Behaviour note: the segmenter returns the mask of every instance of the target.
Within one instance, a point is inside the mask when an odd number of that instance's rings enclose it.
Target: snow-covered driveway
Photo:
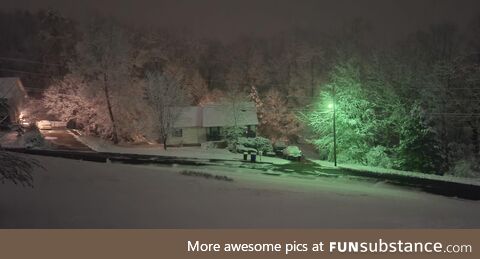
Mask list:
[[[66,129],[55,129],[53,130],[41,130],[40,132],[43,136],[45,140],[50,143],[51,148],[55,149],[66,150],[88,151],[91,149],[79,141]]]
[[[35,171],[35,189],[24,188],[10,184],[0,185],[0,227],[5,228],[232,228],[259,227],[302,228],[306,227],[327,228],[405,228],[409,227],[424,228],[480,228],[480,202],[445,197],[396,187],[387,184],[357,181],[346,178],[325,178],[307,179],[285,175],[279,176],[268,176],[252,170],[235,168],[200,168],[179,166],[173,167],[152,167],[97,163],[46,157],[38,157],[47,171]],[[230,177],[233,181],[216,180],[197,176],[187,176],[179,173],[187,169]]]

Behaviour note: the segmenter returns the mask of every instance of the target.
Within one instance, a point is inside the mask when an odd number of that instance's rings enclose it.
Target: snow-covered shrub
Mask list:
[[[255,147],[255,143],[253,138],[239,137],[236,142],[238,145],[242,145],[248,147],[253,148]]]
[[[237,145],[241,145],[248,148],[253,149],[257,151],[261,151],[265,153],[268,152],[272,152],[273,150],[272,145],[269,139],[261,137],[249,138],[244,137],[240,137],[239,139],[238,137]]]
[[[43,148],[47,147],[47,144],[42,135],[38,130],[39,129],[35,129],[33,130],[27,131],[22,137],[26,148],[36,148],[43,147]]]
[[[478,163],[476,163],[471,159],[463,159],[456,161],[454,164],[447,173],[447,174],[460,177],[476,178],[480,177],[480,172],[479,168]]]
[[[368,152],[367,152],[365,157],[366,161],[366,165],[371,166],[386,168],[392,168],[393,164],[392,159],[388,156],[386,152],[386,148],[382,146],[377,146],[373,148]]]
[[[262,151],[263,153],[272,152],[273,150],[272,144],[269,139],[261,137],[256,137],[255,139],[254,137],[255,147],[258,151]]]
[[[337,160],[343,162],[341,163],[354,164],[359,164],[364,163],[365,159],[364,160],[365,155],[368,151],[368,147],[367,147],[363,145],[359,144],[357,145],[353,145],[350,147],[346,149],[341,149],[338,145],[337,148]],[[330,161],[333,161],[333,152],[329,152],[328,156]],[[333,150],[333,143],[330,148],[326,148],[326,150],[331,151]]]
[[[225,138],[229,144],[232,143],[237,143],[239,138],[243,135],[244,131],[245,130],[241,127],[237,127],[233,126],[232,127],[228,127],[224,128],[224,134]]]

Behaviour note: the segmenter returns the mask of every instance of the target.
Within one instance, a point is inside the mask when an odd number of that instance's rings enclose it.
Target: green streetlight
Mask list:
[[[333,86],[332,90],[332,102],[327,105],[329,111],[322,112],[318,112],[324,114],[332,112],[332,117],[333,135],[333,139],[334,137],[333,144],[334,165],[336,168],[337,164],[337,148],[336,129],[336,105],[335,90],[335,86]]]

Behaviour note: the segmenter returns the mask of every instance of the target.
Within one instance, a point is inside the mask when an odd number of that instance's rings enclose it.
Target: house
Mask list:
[[[181,107],[177,118],[174,123],[174,127],[170,133],[168,140],[168,145],[196,145],[205,142],[206,140],[205,130],[202,125],[203,116],[202,113],[202,107],[192,106],[187,107]]]
[[[5,78],[0,78],[0,125],[5,126],[18,123],[20,118],[23,107],[27,98],[27,93],[20,79],[15,77],[7,77]]]
[[[204,142],[220,140],[224,138],[224,129],[228,127],[236,126],[245,128],[245,135],[250,136],[255,136],[257,124],[259,125],[255,104],[251,102],[241,102],[234,104],[212,104],[204,106],[196,106],[182,107],[168,140],[168,145],[198,145]]]
[[[207,141],[213,141],[222,139],[224,135],[224,128],[233,126],[244,127],[246,135],[250,136],[254,136],[256,132],[256,128],[259,123],[258,120],[256,108],[254,102],[240,102],[236,104],[214,104],[203,107],[203,126],[207,132]]]

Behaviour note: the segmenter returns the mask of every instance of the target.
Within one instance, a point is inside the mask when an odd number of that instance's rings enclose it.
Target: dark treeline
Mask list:
[[[224,99],[253,99],[257,105],[260,121],[260,133],[273,140],[310,141],[317,146],[323,158],[332,158],[332,117],[329,108],[334,87],[337,112],[338,161],[433,173],[452,173],[468,176],[474,175],[479,168],[480,136],[480,16],[472,20],[468,27],[460,28],[451,23],[436,24],[389,45],[374,42],[368,22],[357,19],[345,24],[342,29],[332,33],[321,33],[305,28],[297,28],[266,38],[243,37],[229,42],[193,38],[188,33],[163,29],[132,28],[105,18],[97,17],[87,24],[78,24],[56,12],[42,11],[35,13],[20,11],[11,13],[0,13],[0,76],[20,76],[28,87],[46,90],[44,99],[48,108],[55,111],[60,119],[75,120],[93,133],[120,141],[138,141],[148,137],[146,128],[150,127],[144,118],[155,114],[155,110],[148,113],[145,88],[151,78],[161,82],[173,80],[180,84],[184,105],[199,105]],[[75,100],[57,101],[59,95],[77,96]],[[107,96],[96,101],[90,96]],[[101,113],[97,107],[107,107]]]
[[[67,64],[71,58],[75,56],[75,51],[74,47],[78,39],[77,29],[73,21],[62,16],[58,13],[50,11],[40,11],[36,13],[32,13],[28,11],[17,11],[9,13],[0,12],[0,76],[20,76],[27,86],[35,88],[45,88],[53,78],[57,78],[61,77],[67,73]]]

